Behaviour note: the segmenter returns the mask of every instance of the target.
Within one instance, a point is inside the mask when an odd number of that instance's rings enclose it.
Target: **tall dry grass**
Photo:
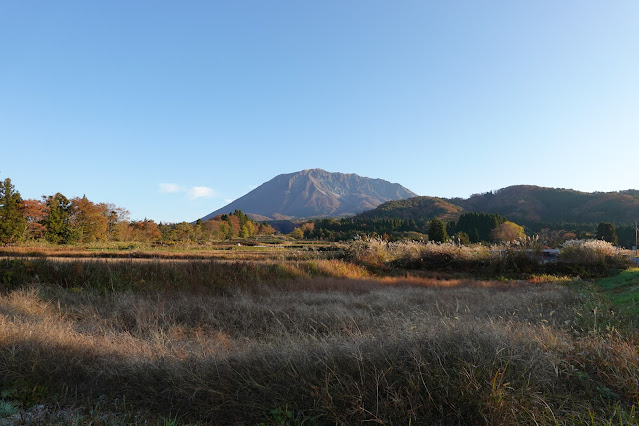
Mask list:
[[[194,291],[219,294],[231,294],[239,290],[250,291],[259,291],[261,284],[267,283],[271,286],[285,286],[292,280],[319,276],[357,278],[368,276],[368,272],[364,267],[336,259],[314,259],[250,261],[194,260],[185,261],[152,259],[82,259],[44,258],[0,258],[0,284],[6,289],[17,288],[26,284],[35,283],[55,284],[65,288],[98,290],[104,292],[139,291],[147,292],[156,291]]]
[[[631,260],[609,242],[593,240],[589,241],[578,240],[565,242],[557,261],[548,262],[543,258],[541,248],[535,240],[527,240],[501,246],[486,246],[482,245],[462,246],[452,243],[445,243],[406,241],[390,242],[379,239],[353,241],[345,250],[345,257],[349,260],[377,271],[397,269],[444,271],[470,274],[474,276],[487,277],[506,276],[525,277],[535,274],[556,274],[586,277],[596,277],[605,276],[616,270],[624,269],[632,265]]]
[[[0,256],[18,258],[38,258],[83,260],[96,259],[123,259],[134,260],[138,259],[161,260],[215,260],[238,261],[267,261],[322,260],[340,258],[343,252],[343,246],[337,243],[315,242],[297,242],[293,243],[284,241],[265,242],[261,241],[241,240],[236,242],[229,241],[211,242],[204,244],[187,243],[176,246],[166,246],[150,243],[128,242],[102,242],[72,245],[58,245],[45,242],[14,244],[0,247]]]
[[[604,262],[611,258],[623,257],[622,250],[607,241],[599,240],[570,240],[563,243],[560,254],[561,259],[568,262],[580,263],[591,262]]]
[[[49,422],[92,421],[91,404],[118,400],[139,419],[218,424],[276,423],[282,416],[291,424],[354,424],[366,422],[385,424],[566,424],[610,421],[631,423],[632,405],[638,403],[639,357],[634,340],[615,331],[614,318],[598,302],[561,285],[519,282],[441,281],[416,278],[356,279],[325,277],[290,280],[286,287],[258,284],[259,291],[237,291],[230,295],[194,291],[104,292],[39,284],[19,288],[0,296],[0,377],[17,404],[47,404],[32,421]]]

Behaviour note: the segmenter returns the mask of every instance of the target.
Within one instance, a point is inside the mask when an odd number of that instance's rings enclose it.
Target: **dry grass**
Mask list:
[[[592,240],[588,241],[578,240],[568,241],[564,245],[557,261],[545,262],[542,256],[541,246],[534,240],[527,240],[503,246],[488,247],[483,245],[459,246],[453,243],[443,243],[408,241],[389,242],[379,239],[369,239],[351,242],[345,249],[345,258],[376,271],[386,271],[398,268],[412,270],[425,270],[455,273],[466,273],[473,276],[486,278],[500,276],[528,278],[534,275],[565,275],[585,277],[600,277],[610,275],[612,272],[625,269],[633,265],[629,258],[623,255],[619,249],[604,241]]]
[[[199,252],[171,253],[151,250],[125,259],[90,255],[90,250],[69,248],[63,259],[25,258],[26,250],[16,259],[0,259],[0,422],[103,424],[159,423],[246,424],[354,424],[366,422],[389,424],[638,424],[633,407],[639,406],[639,360],[637,331],[626,329],[606,303],[565,276],[539,274],[526,281],[497,281],[454,278],[460,274],[419,269],[384,277],[372,275],[400,261],[423,264],[424,257],[436,262],[492,263],[487,249],[413,243],[352,245],[349,255],[357,264],[313,250],[271,249],[262,257],[230,250],[222,256]],[[46,247],[39,255],[53,255]]]
[[[275,243],[266,243],[258,241],[243,241],[239,243],[227,242],[208,243],[203,245],[193,244],[184,244],[172,247],[145,243],[122,243],[108,242],[80,245],[63,246],[46,243],[17,244],[6,246],[0,246],[0,256],[11,257],[67,258],[82,260],[87,259],[143,259],[176,260],[230,260],[234,261],[291,260],[330,259],[342,255],[342,247],[337,244],[315,242],[311,243],[298,243],[294,244],[290,242]]]
[[[385,424],[551,424],[599,423],[636,424],[631,406],[638,404],[639,357],[635,340],[616,331],[613,317],[596,301],[563,285],[463,280],[444,281],[414,277],[376,279],[368,276],[354,279],[306,275],[273,286],[265,282],[227,294],[169,289],[140,292],[99,292],[86,288],[67,288],[33,283],[0,296],[0,374],[6,397],[25,407],[39,403],[48,404],[30,421],[51,422],[129,422],[169,419],[199,423],[236,424],[277,423],[281,416],[290,424],[355,424],[365,422]],[[317,265],[335,272],[345,265]],[[120,401],[105,408],[103,401]]]
[[[0,259],[0,283],[6,288],[15,288],[34,282],[52,284],[77,290],[84,289],[98,290],[104,292],[133,291],[143,292],[164,291],[194,291],[218,294],[232,294],[238,290],[249,291],[259,291],[265,282],[274,287],[286,287],[291,280],[321,276],[352,278],[366,277],[370,274],[361,266],[335,259],[263,261],[225,261],[215,260],[201,261],[197,260],[133,259],[82,259],[50,258],[22,258],[8,259]]]

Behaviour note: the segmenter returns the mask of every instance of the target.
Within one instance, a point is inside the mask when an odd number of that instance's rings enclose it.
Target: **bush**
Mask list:
[[[571,263],[585,263],[605,261],[609,261],[612,259],[617,259],[623,257],[618,248],[606,241],[600,240],[571,240],[565,242],[562,247],[559,258],[561,261]]]

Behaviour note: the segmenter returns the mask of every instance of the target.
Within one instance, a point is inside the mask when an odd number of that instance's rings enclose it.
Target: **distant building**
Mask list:
[[[544,249],[542,252],[542,260],[544,263],[555,262],[559,259],[558,258],[560,251],[559,249]]]

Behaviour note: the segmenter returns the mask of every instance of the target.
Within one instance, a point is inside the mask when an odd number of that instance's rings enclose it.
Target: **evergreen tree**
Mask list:
[[[62,193],[57,193],[53,196],[49,196],[46,201],[47,209],[47,215],[44,221],[46,229],[45,238],[49,241],[54,243],[65,244],[74,242],[78,239],[79,234],[71,225],[72,204]]]
[[[455,227],[455,232],[463,232],[468,234],[472,242],[489,241],[491,231],[506,221],[505,217],[496,214],[468,212],[461,215]]]
[[[430,225],[429,234],[429,240],[437,242],[443,242],[448,241],[449,237],[446,230],[446,224],[441,220],[437,218],[433,218]]]
[[[7,178],[0,185],[0,243],[5,244],[17,240],[24,233],[26,226],[26,220],[23,216],[22,211],[22,199],[19,192],[16,191],[9,178]]]
[[[621,226],[615,228],[618,238],[619,246],[626,248],[630,248],[634,246],[636,241],[635,238],[635,228],[634,224],[631,226],[627,225]]]
[[[615,245],[619,244],[618,243],[618,237],[616,232],[615,227],[612,223],[603,222],[598,224],[597,231],[597,239],[601,239],[609,242]]]
[[[457,232],[453,237],[454,242],[464,245],[469,245],[471,241],[469,237],[466,233],[462,232]]]

